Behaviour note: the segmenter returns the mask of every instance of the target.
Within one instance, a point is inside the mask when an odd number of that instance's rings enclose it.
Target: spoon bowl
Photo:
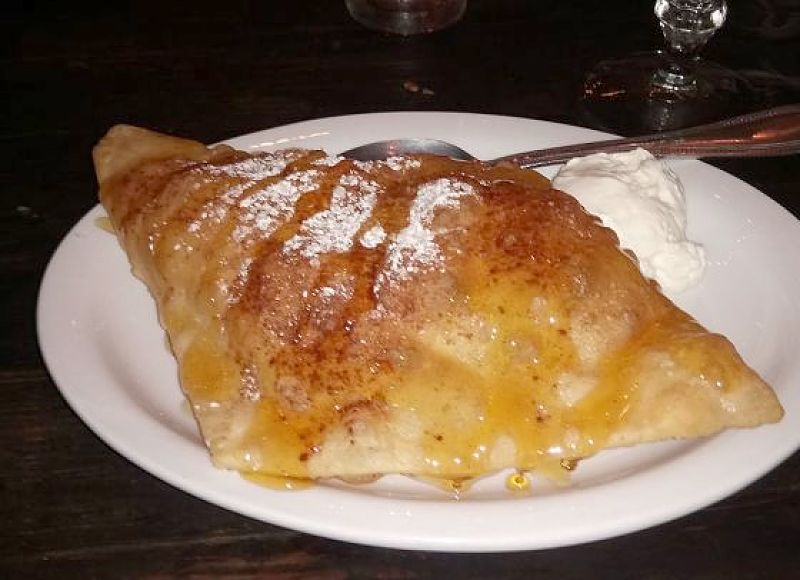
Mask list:
[[[419,154],[430,154],[444,156],[459,160],[475,160],[476,158],[462,148],[445,141],[434,139],[396,139],[371,143],[350,149],[341,154],[344,158],[361,161],[381,160],[396,156]]]

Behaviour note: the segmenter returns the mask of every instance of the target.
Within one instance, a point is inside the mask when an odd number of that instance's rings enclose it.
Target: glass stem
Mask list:
[[[727,5],[725,0],[656,0],[654,9],[667,45],[667,65],[656,72],[652,80],[654,85],[659,88],[675,94],[693,93],[698,89],[695,73],[695,65],[699,58],[699,53],[708,41],[723,24],[727,15]]]

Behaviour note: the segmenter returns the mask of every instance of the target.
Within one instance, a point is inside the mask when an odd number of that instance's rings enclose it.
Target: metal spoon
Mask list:
[[[622,152],[642,147],[659,157],[679,157],[702,158],[727,157],[759,157],[788,155],[800,152],[800,105],[788,105],[736,117],[713,123],[680,130],[630,138],[623,138],[549,148],[514,154],[490,160],[491,163],[508,162],[528,168],[561,163],[575,157],[600,152]],[[397,139],[366,144],[340,153],[345,158],[364,161],[385,159],[392,156],[424,153],[442,155],[461,160],[475,160],[476,158],[461,148],[444,141],[432,139]]]

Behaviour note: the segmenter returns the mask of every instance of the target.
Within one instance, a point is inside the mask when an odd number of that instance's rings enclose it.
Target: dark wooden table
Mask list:
[[[106,2],[92,10],[75,3],[32,3],[2,12],[4,112],[1,128],[2,189],[0,209],[0,578],[254,577],[299,578],[580,578],[665,579],[800,578],[800,455],[796,455],[756,483],[722,502],[676,521],[624,537],[555,550],[487,555],[408,552],[357,546],[314,537],[242,517],[178,491],[118,456],[88,430],[66,405],[40,359],[33,312],[45,263],[70,226],[97,202],[89,149],[112,123],[128,122],[209,141],[310,118],[386,110],[447,110],[496,113],[588,125],[577,103],[583,75],[600,59],[655,47],[660,41],[649,1],[472,0],[466,18],[454,28],[427,37],[399,38],[367,31],[349,19],[341,1]],[[800,12],[797,1],[734,2],[728,25],[708,47],[707,56],[767,83],[799,84]],[[800,174],[797,157],[717,163],[800,215]],[[796,94],[775,96],[775,100],[800,100]],[[414,91],[408,80],[430,91]]]

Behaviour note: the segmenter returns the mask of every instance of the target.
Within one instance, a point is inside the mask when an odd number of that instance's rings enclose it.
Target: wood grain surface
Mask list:
[[[445,110],[504,114],[592,126],[578,103],[583,76],[598,60],[656,47],[660,40],[650,1],[471,0],[465,19],[454,27],[430,36],[403,38],[371,32],[354,23],[339,0],[241,1],[177,3],[164,0],[99,4],[28,2],[5,7],[2,14],[4,113],[0,127],[0,394],[0,578],[455,578],[774,579],[800,577],[800,458],[797,454],[762,479],[726,500],[676,521],[623,537],[562,549],[489,555],[410,552],[364,547],[313,537],[239,516],[178,491],[118,456],[93,434],[65,404],[42,362],[36,340],[35,309],[38,288],[46,262],[69,228],[97,202],[89,151],[92,145],[113,123],[127,122],[211,142],[244,133],[311,118],[353,113],[399,110]],[[707,56],[761,83],[770,103],[800,102],[800,6],[796,0],[733,2],[729,22],[708,47]],[[727,161],[714,164],[748,182],[800,216],[800,164],[796,158]]]

